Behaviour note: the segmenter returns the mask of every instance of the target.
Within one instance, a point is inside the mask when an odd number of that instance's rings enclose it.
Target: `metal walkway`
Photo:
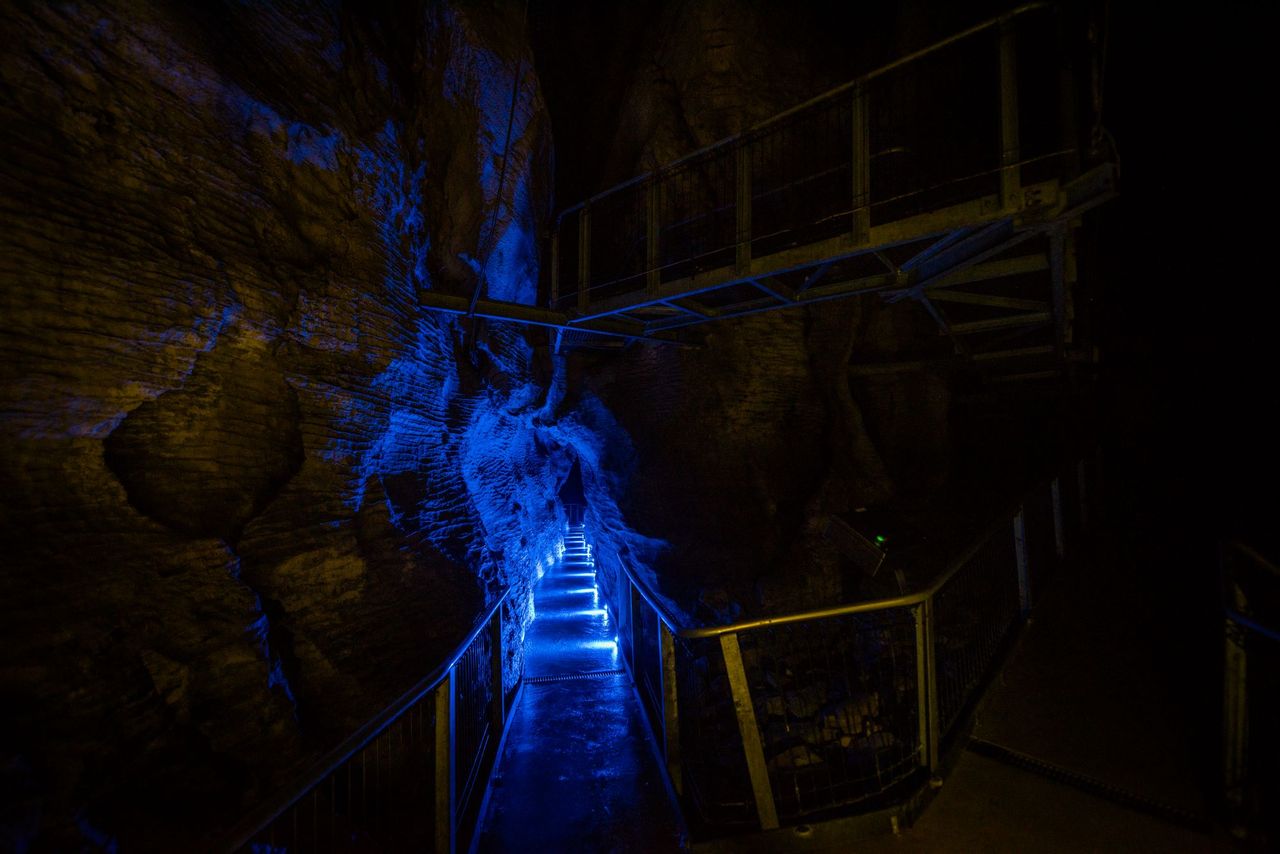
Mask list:
[[[916,300],[935,320],[958,356],[980,363],[1035,362],[1040,371],[1056,372],[1073,358],[1074,228],[1081,214],[1115,195],[1115,167],[1105,160],[1082,168],[1072,74],[1057,9],[1032,3],[887,65],[746,131],[561,212],[553,235],[548,305],[536,307],[480,299],[475,315],[557,328],[566,343],[594,337],[684,342],[683,330],[714,321],[872,292],[889,301]],[[467,314],[466,299],[428,294],[424,307]],[[918,367],[900,364],[867,369],[880,372]]]
[[[588,852],[605,851],[655,853],[680,850],[684,835],[629,676],[621,668],[614,626],[601,600],[581,525],[569,529],[564,559],[541,580],[535,590],[535,618],[525,638],[525,681],[489,788],[473,850],[499,852],[527,851]]]

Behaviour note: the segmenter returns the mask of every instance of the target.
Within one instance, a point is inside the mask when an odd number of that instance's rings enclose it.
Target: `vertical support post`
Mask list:
[[[495,694],[491,711],[491,723],[493,735],[491,742],[495,747],[501,735],[505,720],[505,703],[503,639],[502,605],[494,611],[490,628],[490,665]]]
[[[855,245],[866,245],[870,239],[870,127],[867,91],[865,85],[857,85],[853,91],[852,110],[852,150],[851,154],[852,194],[852,237]]]
[[[1067,339],[1067,305],[1065,255],[1065,244],[1066,238],[1065,227],[1060,225],[1050,231],[1049,244],[1049,261],[1052,289],[1052,305],[1055,339],[1055,354],[1059,360],[1065,362]]]
[[[636,653],[640,639],[637,633],[636,602],[639,594],[628,576],[626,580],[627,588],[627,619],[630,642],[626,656],[627,663],[634,682],[639,685],[640,677],[636,668]]]
[[[934,597],[930,596],[922,604],[924,640],[926,647],[926,671],[925,682],[927,698],[928,740],[927,765],[931,773],[936,775],[940,766],[941,722],[939,708],[939,697],[937,683],[937,655],[935,603]]]
[[[550,307],[555,310],[559,297],[560,273],[560,222],[558,221],[553,230],[551,238],[550,263],[551,270],[550,293]]]
[[[590,208],[584,205],[579,214],[579,236],[578,293],[578,308],[580,312],[586,313],[589,301],[590,263]]]
[[[1079,503],[1079,516],[1082,530],[1088,530],[1089,524],[1087,485],[1087,469],[1086,460],[1083,456],[1078,462],[1076,475],[1077,479],[1077,488]]]
[[[647,231],[646,252],[646,292],[649,297],[657,297],[661,280],[660,261],[660,236],[661,190],[660,177],[655,175],[646,183],[646,227]]]
[[[1063,560],[1065,556],[1065,540],[1066,536],[1062,500],[1060,478],[1056,477],[1052,480],[1050,488],[1055,539],[1055,552],[1058,560]]]
[[[453,674],[451,670],[435,691],[435,850],[439,854],[452,854],[456,846],[456,822],[455,759],[453,743],[455,704],[453,700]]]
[[[1020,152],[1018,114],[1018,98],[1016,52],[1016,32],[1014,20],[1007,18],[1000,22],[999,39],[1000,102],[1001,169],[1000,194],[1001,207],[1007,210],[1018,205],[1020,193]]]
[[[779,824],[761,739],[755,716],[737,634],[729,633],[720,636],[720,641],[754,797],[762,830],[776,829]]]
[[[750,271],[752,230],[752,185],[750,155],[748,140],[741,140],[735,150],[736,178],[736,252],[735,261],[737,273],[744,275]]]
[[[1020,612],[1024,618],[1028,615],[1031,609],[1031,595],[1028,560],[1025,532],[1025,509],[1020,507],[1013,520],[1013,532],[1017,570]]]
[[[912,609],[915,630],[918,731],[919,756],[921,766],[930,767],[930,724],[929,707],[928,664],[930,656],[929,644],[930,640],[925,622],[925,606],[923,603]]]
[[[1237,811],[1243,807],[1245,775],[1248,752],[1248,726],[1247,655],[1244,632],[1234,621],[1227,617],[1224,623],[1223,778],[1225,796],[1230,810]],[[1228,590],[1233,607],[1237,610],[1244,609],[1244,597],[1238,585],[1228,579]]]
[[[1054,9],[1059,55],[1059,95],[1061,107],[1062,135],[1062,150],[1068,153],[1063,175],[1069,180],[1079,176],[1081,168],[1081,141],[1078,131],[1078,111],[1076,77],[1076,58],[1072,51],[1076,40],[1073,36],[1067,10],[1057,5]]]
[[[677,688],[677,662],[673,632],[659,617],[659,634],[661,669],[663,714],[664,756],[669,776],[677,795],[683,794],[680,754],[680,742]]]

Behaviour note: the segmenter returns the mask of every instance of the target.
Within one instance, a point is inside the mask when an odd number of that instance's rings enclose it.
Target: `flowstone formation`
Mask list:
[[[419,309],[423,291],[468,295],[481,282],[494,299],[535,301],[539,234],[549,210],[550,135],[519,6],[423,2],[394,6],[135,2],[3,5],[0,119],[3,420],[1,426],[0,702],[5,834],[15,846],[178,849],[211,837],[436,666],[500,589],[511,587],[518,612],[538,571],[556,557],[563,522],[556,491],[577,458],[595,510],[619,532],[605,549],[632,559],[656,545],[629,533],[611,500],[624,487],[631,445],[591,395],[565,395],[563,365],[538,355],[540,339],[515,326],[472,324]]]

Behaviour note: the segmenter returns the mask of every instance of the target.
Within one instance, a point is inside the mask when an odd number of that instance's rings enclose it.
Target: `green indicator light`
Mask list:
[[[883,544],[887,539],[882,535],[875,535],[875,542],[878,544]]]

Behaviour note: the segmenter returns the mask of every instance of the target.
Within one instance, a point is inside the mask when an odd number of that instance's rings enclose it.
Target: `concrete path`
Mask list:
[[[566,556],[535,587],[535,618],[526,636],[525,684],[495,773],[474,849],[480,852],[664,852],[681,849],[682,828],[650,741],[637,697],[619,659],[614,628],[600,600],[592,564],[579,528],[566,537]]]

